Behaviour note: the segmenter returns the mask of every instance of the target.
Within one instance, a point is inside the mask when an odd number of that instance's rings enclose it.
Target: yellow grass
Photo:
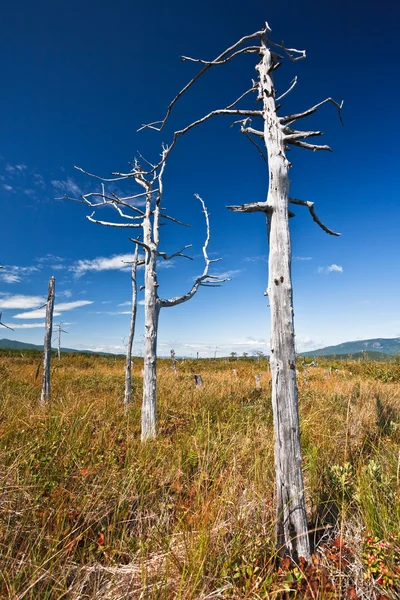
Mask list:
[[[273,434],[268,363],[264,361],[186,361],[175,376],[167,360],[158,361],[158,439],[144,445],[140,444],[141,360],[135,360],[133,371],[135,392],[127,416],[123,409],[123,359],[117,358],[66,355],[52,363],[52,402],[44,409],[39,408],[40,376],[36,378],[39,356],[35,353],[0,355],[0,478],[0,597],[13,599],[144,598],[159,599],[242,598],[277,598],[292,585],[291,579],[276,572],[274,537],[274,479]],[[339,573],[331,568],[332,580],[357,586],[374,599],[381,592],[374,573],[368,572],[368,559],[363,551],[366,537],[390,544],[390,553],[397,552],[399,525],[400,364],[337,363],[343,373],[324,375],[328,363],[305,374],[300,366],[299,382],[303,456],[308,508],[313,542],[318,546],[342,532],[347,544],[353,548],[351,565],[340,565]],[[385,594],[395,599],[397,582],[385,584]],[[196,390],[192,374],[201,372],[205,386]],[[255,389],[255,374],[262,372],[262,390]],[[322,590],[312,592],[319,598],[327,597]],[[337,584],[334,598],[343,593]],[[298,592],[285,597],[302,597]]]

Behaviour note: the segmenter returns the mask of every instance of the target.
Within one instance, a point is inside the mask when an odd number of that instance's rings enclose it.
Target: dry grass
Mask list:
[[[186,361],[175,376],[167,361],[159,361],[158,440],[140,445],[141,365],[138,359],[133,368],[135,392],[128,416],[123,411],[123,360],[103,357],[65,356],[52,364],[52,403],[44,410],[39,409],[40,381],[35,378],[39,358],[34,354],[18,355],[0,356],[0,479],[0,598],[14,599],[160,599],[345,597],[352,586],[360,598],[378,598],[380,592],[393,599],[399,591],[394,557],[399,557],[399,521],[400,364],[357,363],[336,365],[345,372],[325,377],[325,365],[299,377],[303,453],[309,515],[320,566],[325,565],[334,586],[331,592],[322,584],[305,593],[306,573],[277,570],[275,562],[273,432],[267,362],[241,361]],[[388,574],[381,587],[371,559],[376,544],[376,568],[383,562]],[[327,546],[339,537],[340,560],[331,558]],[[201,372],[205,387],[196,390],[192,373]],[[255,390],[255,374],[262,372],[262,390]]]

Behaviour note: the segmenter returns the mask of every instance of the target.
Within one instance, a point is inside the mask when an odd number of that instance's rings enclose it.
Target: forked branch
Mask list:
[[[201,285],[206,285],[210,284],[215,287],[228,280],[226,277],[222,279],[217,276],[208,275],[210,264],[220,261],[220,259],[209,259],[207,252],[207,249],[210,238],[210,231],[209,216],[203,199],[197,194],[194,196],[199,200],[202,205],[204,216],[205,214],[206,228],[206,239],[202,249],[205,262],[205,266],[202,275],[196,279],[190,291],[183,295],[168,299],[160,299],[160,304],[161,308],[175,306],[185,302],[192,298]]]
[[[330,97],[329,97],[305,111],[300,113],[295,114],[280,118],[280,122],[283,124],[286,124],[290,122],[293,122],[299,119],[304,118],[316,112],[320,106],[328,102],[332,104],[337,107],[340,120],[343,126],[342,114],[341,116],[341,110],[343,106],[344,100],[340,104]]]
[[[327,234],[335,236],[341,236],[341,234],[330,229],[322,223],[316,214],[314,208],[314,202],[301,200],[292,198],[289,198],[289,203],[302,206],[306,206],[308,208],[311,215],[313,219]]]

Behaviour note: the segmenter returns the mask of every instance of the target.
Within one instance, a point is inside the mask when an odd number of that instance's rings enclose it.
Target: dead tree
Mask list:
[[[156,437],[156,393],[157,377],[156,373],[157,351],[157,338],[160,308],[172,307],[190,300],[201,286],[217,287],[226,280],[209,274],[209,266],[221,259],[209,259],[207,249],[210,238],[209,216],[204,202],[200,196],[195,194],[196,198],[200,201],[206,224],[206,237],[203,247],[203,255],[205,263],[203,272],[194,282],[190,290],[185,294],[168,299],[161,299],[158,294],[157,263],[160,259],[167,261],[177,257],[192,259],[184,253],[191,245],[186,246],[180,250],[170,255],[160,250],[160,227],[163,219],[185,226],[182,222],[164,213],[161,203],[163,195],[163,176],[169,151],[169,147],[163,147],[160,162],[156,165],[145,161],[148,166],[147,170],[142,168],[137,159],[131,164],[131,170],[127,173],[114,173],[112,178],[99,177],[78,168],[82,172],[102,181],[102,191],[82,195],[81,199],[64,197],[97,208],[108,206],[113,207],[124,220],[123,222],[112,222],[100,220],[94,217],[94,212],[87,217],[90,222],[105,226],[143,229],[143,238],[128,238],[144,250],[145,260],[144,287],[145,291],[144,308],[145,308],[144,365],[141,440],[145,441]],[[106,193],[104,183],[132,179],[144,192],[121,198],[112,192]],[[145,200],[144,210],[139,209],[134,203],[139,198]]]
[[[61,322],[60,323],[55,325],[55,326],[57,330],[57,346],[58,360],[62,359],[61,358],[61,333],[63,333],[67,334],[69,333],[62,328],[64,324],[65,323]]]
[[[125,383],[124,406],[126,410],[131,401],[132,393],[132,351],[135,331],[137,308],[137,267],[142,264],[144,264],[144,260],[139,259],[139,246],[137,243],[136,246],[132,263],[131,273],[132,293],[132,307],[130,329],[127,346],[125,370]]]
[[[287,555],[296,560],[299,556],[310,559],[310,546],[307,527],[306,508],[301,463],[300,434],[296,377],[291,268],[291,250],[289,224],[289,217],[294,216],[289,210],[289,204],[306,207],[317,224],[328,234],[339,235],[324,225],[316,215],[313,202],[291,198],[289,194],[289,169],[291,165],[285,154],[291,145],[315,151],[330,150],[329,146],[310,143],[304,140],[322,135],[320,131],[300,131],[293,128],[294,123],[316,112],[319,107],[328,102],[336,107],[340,115],[342,105],[329,98],[302,112],[285,116],[278,116],[279,102],[296,86],[296,78],[286,91],[278,96],[274,86],[273,73],[281,66],[284,56],[293,61],[305,58],[305,51],[287,48],[283,44],[276,44],[269,38],[271,30],[267,23],[263,29],[242,38],[211,61],[182,57],[182,61],[198,62],[203,67],[176,96],[170,104],[163,120],[145,125],[141,128],[162,130],[178,100],[204,73],[210,69],[227,63],[239,55],[252,53],[258,57],[256,68],[258,76],[249,89],[228,106],[214,110],[174,133],[170,151],[180,138],[195,127],[218,115],[238,116],[241,131],[256,148],[268,167],[269,175],[268,195],[266,201],[228,207],[231,211],[248,213],[261,212],[266,216],[269,242],[268,281],[267,295],[269,296],[271,312],[271,352],[272,396],[275,436],[275,459],[277,498],[277,547],[280,555]],[[239,108],[243,99],[254,93],[261,107],[257,109]],[[253,119],[262,125],[258,128],[253,127]],[[259,141],[265,146],[265,150],[259,145]]]
[[[170,350],[171,362],[172,368],[175,374],[177,373],[176,362],[175,353],[174,349],[172,349]]]
[[[50,375],[51,353],[52,330],[53,322],[54,299],[55,295],[55,279],[53,275],[49,280],[48,289],[48,297],[45,305],[46,309],[45,334],[44,339],[44,353],[43,372],[41,398],[41,404],[45,404],[50,398]]]

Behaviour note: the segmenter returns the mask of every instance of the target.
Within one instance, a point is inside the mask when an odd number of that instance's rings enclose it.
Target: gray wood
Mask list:
[[[51,353],[52,329],[55,292],[55,279],[53,275],[49,280],[48,289],[48,296],[46,304],[46,318],[45,325],[44,348],[43,371],[41,397],[41,404],[44,404],[50,400],[50,375]]]

